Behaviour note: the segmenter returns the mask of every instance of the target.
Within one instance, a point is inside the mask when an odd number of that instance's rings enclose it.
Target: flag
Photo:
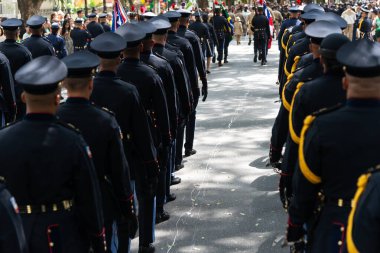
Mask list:
[[[119,0],[115,0],[114,2],[113,13],[112,27],[112,31],[114,31],[119,27],[125,23],[127,22],[127,16],[125,11]]]
[[[260,4],[263,6],[263,10],[264,14],[268,19],[269,21],[270,31],[271,36],[273,34],[274,27],[273,18],[271,14],[271,13],[266,5],[266,1],[264,0],[259,0]],[[272,36],[269,37],[271,38],[268,38],[268,49],[272,48],[271,47],[272,40]]]

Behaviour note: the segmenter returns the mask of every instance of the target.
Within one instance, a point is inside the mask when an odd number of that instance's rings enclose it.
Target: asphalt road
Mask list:
[[[268,66],[253,63],[253,49],[244,41],[238,47],[234,40],[230,46],[229,63],[219,68],[214,64],[209,79],[209,96],[206,102],[199,104],[197,114],[195,148],[199,153],[185,159],[185,168],[176,174],[182,178],[182,183],[172,188],[177,197],[176,201],[167,204],[166,209],[171,215],[171,219],[157,226],[156,231],[156,253],[188,253],[192,252],[213,253],[236,252],[265,253],[290,252],[280,246],[284,236],[287,217],[281,206],[277,190],[279,176],[266,166],[271,128],[279,107],[276,80],[278,61],[277,42],[269,49]],[[132,252],[136,252],[137,238],[132,244]]]

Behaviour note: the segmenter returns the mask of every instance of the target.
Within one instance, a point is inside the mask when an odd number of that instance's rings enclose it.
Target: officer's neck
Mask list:
[[[89,100],[92,92],[92,87],[88,86],[78,90],[67,89],[67,92],[68,98],[81,98]]]

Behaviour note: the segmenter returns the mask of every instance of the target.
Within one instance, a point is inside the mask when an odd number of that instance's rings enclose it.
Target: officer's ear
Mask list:
[[[348,90],[349,84],[348,79],[345,75],[342,79],[342,86],[344,90]]]
[[[26,99],[25,92],[22,92],[21,97],[22,102],[25,103],[26,103]]]
[[[93,89],[93,77],[91,77],[89,81],[89,83],[88,88],[91,93]]]

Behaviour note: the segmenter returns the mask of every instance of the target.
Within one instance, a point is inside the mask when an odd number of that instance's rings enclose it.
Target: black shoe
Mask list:
[[[173,193],[172,193],[166,196],[166,203],[176,200],[176,195]]]
[[[267,61],[266,60],[262,60],[261,65],[266,65],[267,63]]]
[[[224,63],[228,63],[228,60],[226,59],[224,59]]]
[[[212,73],[208,70],[206,70],[206,73],[208,74]]]
[[[249,45],[251,45],[252,40],[250,38],[248,44]]]
[[[216,56],[212,57],[212,63],[215,63],[216,61],[216,57],[214,57]]]
[[[253,60],[255,64],[257,61],[257,55],[254,55],[254,59]]]
[[[262,54],[259,54],[258,60],[262,60]]]
[[[176,185],[181,183],[181,178],[172,176],[171,180],[171,184],[169,185],[173,186],[171,185]]]
[[[153,253],[155,252],[155,248],[152,244],[148,244],[148,245],[139,246],[139,248],[138,253]]]
[[[187,157],[193,155],[197,153],[197,151],[193,149],[188,149],[190,150],[185,150],[185,157]]]
[[[178,171],[182,169],[183,167],[184,169],[184,165],[182,164],[178,165],[176,165],[175,170],[176,171]]]
[[[218,65],[219,67],[223,66],[222,62],[220,61],[219,60]]]
[[[168,212],[164,211],[160,212],[158,212],[156,213],[156,217],[155,224],[157,224],[161,223],[170,219],[170,214]]]

